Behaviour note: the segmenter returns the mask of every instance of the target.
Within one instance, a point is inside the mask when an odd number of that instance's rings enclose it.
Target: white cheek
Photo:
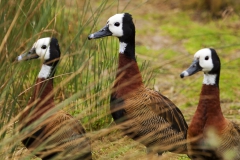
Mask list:
[[[200,66],[204,69],[201,71],[205,72],[208,72],[212,70],[213,68],[213,64],[211,60],[210,59],[208,60],[203,60],[200,62]]]
[[[44,59],[46,60],[50,59],[50,53],[48,48],[46,52],[45,51]]]
[[[112,36],[120,37],[123,36],[123,32],[122,27],[121,25],[117,27],[115,26],[111,26],[113,25],[109,26],[109,30],[112,32]]]
[[[38,48],[36,51],[37,54],[39,55],[40,59],[48,60],[50,57],[50,55],[49,48],[45,49]]]

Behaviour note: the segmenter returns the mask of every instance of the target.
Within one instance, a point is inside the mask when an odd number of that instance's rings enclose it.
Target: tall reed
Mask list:
[[[0,159],[26,159],[31,158],[36,151],[44,147],[44,144],[35,150],[30,152],[23,152],[23,147],[20,142],[37,126],[58,109],[63,109],[77,118],[83,123],[87,131],[92,131],[101,129],[111,125],[112,119],[109,113],[109,97],[116,70],[117,59],[117,41],[113,38],[103,39],[96,41],[88,41],[87,37],[89,33],[96,29],[96,24],[99,23],[99,16],[108,8],[109,8],[118,1],[112,1],[104,0],[94,3],[90,0],[80,1],[76,0],[56,1],[50,1],[42,0],[38,1],[26,0],[0,0],[0,54],[1,52],[0,61],[0,82],[0,112]],[[35,80],[39,71],[42,62],[35,60],[18,63],[14,60],[18,55],[29,50],[35,41],[40,38],[49,36],[58,38],[62,55],[54,78],[55,88],[55,99],[57,106],[42,118],[20,132],[19,129],[18,117],[27,105],[33,90]],[[145,69],[148,65],[142,65],[141,70]],[[146,81],[151,77],[147,76]]]

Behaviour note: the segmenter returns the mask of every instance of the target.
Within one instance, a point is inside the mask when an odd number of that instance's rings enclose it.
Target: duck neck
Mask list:
[[[221,107],[220,104],[219,90],[218,86],[214,84],[212,85],[203,84],[201,92],[198,106],[193,118],[191,124],[189,128],[194,130],[195,134],[203,133],[204,128],[209,127],[207,126],[213,127],[218,130],[221,131],[225,126],[225,119],[222,113]]]
[[[119,53],[122,54],[126,55],[127,58],[128,56],[128,58],[133,60],[136,61],[135,52],[135,31],[133,35],[129,35],[128,37],[124,36],[119,38]]]
[[[207,119],[211,119],[216,117],[213,115],[217,114],[219,116],[220,120],[223,115],[221,109],[220,103],[219,88],[219,74],[209,74],[205,73],[204,76],[203,84],[201,93],[200,95],[199,104],[198,108],[202,108],[207,112],[204,112]]]
[[[28,106],[30,106],[30,108],[25,111],[20,119],[20,120],[26,117],[28,117],[27,124],[29,124],[40,117],[41,116],[54,106],[54,102],[53,85],[53,78],[52,78],[54,75],[55,67],[50,66],[43,64],[38,76],[38,77],[34,86],[34,90],[29,102],[28,101]],[[31,115],[30,117],[28,116]]]
[[[205,114],[204,117],[206,117],[207,119],[211,118],[209,119],[213,118],[212,116],[216,114],[219,116],[222,116],[222,113],[220,105],[219,88],[215,85],[208,85],[204,84],[203,83],[202,88],[199,101],[198,109],[200,108],[206,111],[203,113]]]
[[[116,81],[113,88],[114,88],[114,94],[117,94],[114,96],[121,97],[122,97],[132,92],[133,91],[138,89],[143,85],[141,73],[140,73],[135,57],[135,45],[131,43],[127,43],[121,42],[120,43],[119,62],[117,75],[116,76]]]
[[[218,89],[219,87],[219,74],[214,74],[204,73],[204,75],[203,84],[208,85],[213,85],[217,87]]]
[[[53,65],[43,64],[40,71],[38,75],[38,78],[48,79],[54,77],[56,66],[57,65]]]

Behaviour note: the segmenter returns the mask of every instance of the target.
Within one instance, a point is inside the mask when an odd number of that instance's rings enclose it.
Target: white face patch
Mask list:
[[[204,77],[203,84],[210,85],[214,85],[216,81],[216,76],[218,75],[214,74],[204,74]]]
[[[49,37],[45,38],[42,38],[40,39],[36,42],[34,44],[32,48],[35,48],[36,52],[36,53],[39,57],[41,59],[48,60],[50,57],[50,44],[51,38]]]
[[[112,32],[112,36],[120,37],[123,36],[123,21],[124,13],[120,14],[117,14],[113,16],[108,19],[107,24],[109,26],[109,30]]]
[[[127,43],[121,42],[120,43],[119,48],[119,52],[120,54],[124,54],[125,48],[126,50]]]
[[[206,48],[202,49],[196,52],[194,56],[195,61],[197,59],[199,60],[199,64],[202,68],[203,73],[204,72],[208,72],[212,70],[214,66],[213,65],[211,50],[209,48]]]
[[[52,69],[52,66],[50,66],[43,64],[41,69],[38,75],[38,78],[45,78],[45,79],[49,77]]]

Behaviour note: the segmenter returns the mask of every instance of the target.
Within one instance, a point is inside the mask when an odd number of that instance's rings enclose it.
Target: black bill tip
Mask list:
[[[180,75],[181,78],[183,78],[190,75],[189,74],[187,71],[183,71]]]
[[[91,34],[88,36],[88,40],[94,39],[94,34]]]

